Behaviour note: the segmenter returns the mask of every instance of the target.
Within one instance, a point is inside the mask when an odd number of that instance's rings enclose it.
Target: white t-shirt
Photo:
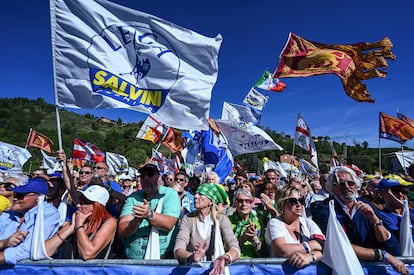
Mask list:
[[[271,247],[271,241],[278,238],[285,237],[286,243],[295,244],[299,244],[300,240],[292,237],[289,233],[286,227],[284,222],[280,220],[280,217],[276,217],[271,219],[268,223],[265,234],[265,240],[268,247]],[[312,219],[308,218],[298,217],[301,225],[301,233],[308,238],[315,234],[323,235],[320,229],[316,223]],[[274,253],[272,249],[270,249],[271,257],[275,257]]]

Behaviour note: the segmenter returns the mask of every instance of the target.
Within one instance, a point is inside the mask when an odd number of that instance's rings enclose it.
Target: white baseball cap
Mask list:
[[[109,199],[109,193],[104,187],[97,185],[92,185],[83,190],[77,190],[81,193],[89,200],[95,202],[97,202],[105,206]]]

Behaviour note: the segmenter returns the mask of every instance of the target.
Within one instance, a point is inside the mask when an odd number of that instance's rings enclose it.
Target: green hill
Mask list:
[[[73,139],[77,137],[96,144],[101,150],[121,154],[127,158],[131,166],[136,167],[145,162],[146,158],[151,156],[151,149],[155,147],[151,142],[135,138],[143,122],[135,123],[123,123],[121,119],[117,121],[106,121],[89,114],[81,115],[61,109],[59,113],[61,123],[63,148],[68,156],[70,156],[73,144]],[[31,127],[55,141],[55,150],[58,149],[57,138],[55,107],[42,99],[32,100],[25,98],[0,98],[0,141],[24,147]],[[370,174],[378,168],[378,148],[368,148],[368,143],[365,141],[360,144],[348,145],[332,142],[342,161],[350,164],[354,164]],[[289,153],[294,144],[291,136],[275,132],[270,129],[264,129],[286,151],[268,151],[255,154],[246,154],[234,158],[246,171],[255,172],[262,168],[262,158],[267,157],[272,160],[279,160],[279,155]],[[318,154],[318,159],[321,172],[327,172],[329,162],[332,157],[329,137],[316,137]],[[28,166],[35,167],[40,166],[42,158],[38,149],[28,148],[33,156],[25,166],[25,170],[29,170]],[[384,155],[397,150],[396,148],[381,148],[383,172],[385,172],[387,160]],[[302,149],[297,147],[296,156],[309,160],[308,155]],[[162,145],[159,151],[170,157],[170,151]]]

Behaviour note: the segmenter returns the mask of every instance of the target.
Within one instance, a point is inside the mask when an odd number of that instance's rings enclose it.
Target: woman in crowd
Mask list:
[[[271,182],[265,182],[262,187],[263,187],[260,197],[262,202],[258,207],[257,209],[257,213],[258,217],[262,220],[262,224],[267,225],[268,221],[272,218],[278,216],[279,214],[276,208],[276,196],[277,188],[276,184],[275,184]]]
[[[264,234],[262,225],[255,212],[256,211],[252,211],[253,201],[254,198],[249,190],[243,189],[238,189],[234,195],[233,204],[237,211],[229,217],[232,227],[234,233],[239,242],[239,245],[241,249],[241,258],[263,257],[264,246],[263,239]]]
[[[244,189],[249,191],[253,197],[253,200],[252,209],[256,210],[257,206],[261,204],[261,200],[260,199],[256,197],[255,187],[252,182],[248,181],[249,180],[245,180],[238,184],[238,189]],[[234,199],[233,197],[233,201],[235,201]]]
[[[301,268],[313,262],[321,260],[325,238],[320,229],[311,219],[301,217],[304,210],[304,198],[301,197],[301,193],[299,189],[287,186],[280,190],[280,194],[277,201],[277,206],[281,214],[279,217],[271,219],[268,224],[265,237],[266,243],[271,249],[271,256],[290,258],[291,265]]]
[[[46,250],[48,255],[51,256],[55,254],[62,245],[62,258],[67,259],[76,259],[81,258],[85,260],[92,259],[104,259],[108,258],[112,243],[115,235],[117,224],[117,220],[108,213],[105,207],[109,199],[109,193],[104,187],[96,185],[92,185],[83,190],[79,190],[80,194],[77,206],[77,210],[73,215],[71,223],[65,223],[55,236],[46,241]]]
[[[189,264],[206,260],[214,260],[212,274],[223,274],[226,265],[236,260],[240,257],[240,249],[236,238],[232,230],[231,225],[228,219],[225,215],[218,213],[217,204],[222,203],[224,199],[216,184],[206,183],[199,186],[196,191],[195,198],[195,205],[196,211],[186,215],[182,220],[176,240],[174,250],[175,257],[182,263]]]

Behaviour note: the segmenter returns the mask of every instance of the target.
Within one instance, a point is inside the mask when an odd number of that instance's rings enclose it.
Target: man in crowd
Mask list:
[[[188,184],[189,179],[186,173],[179,171],[175,176],[175,182],[181,185],[184,190],[184,193],[181,200],[182,202],[182,207],[189,213],[193,212],[195,210],[194,203],[194,195],[192,194],[188,191],[186,191]]]
[[[160,258],[165,258],[172,257],[172,251],[174,244],[174,240],[171,240],[173,230],[180,214],[180,210],[181,204],[177,192],[173,189],[161,185],[162,178],[157,167],[153,164],[147,164],[140,169],[142,190],[132,193],[127,199],[122,210],[118,228],[119,237],[125,237],[125,254],[128,258],[135,259],[144,259],[148,247],[148,241],[151,236],[151,228],[156,228],[159,232],[159,252]]]
[[[117,182],[108,180],[108,176],[109,168],[106,162],[100,162],[96,163],[93,169],[93,177],[101,179],[104,185],[109,191],[113,190],[122,194],[122,189],[120,185]]]
[[[404,274],[408,274],[408,270],[402,261],[392,255],[400,255],[400,246],[397,238],[387,230],[370,205],[356,199],[361,183],[354,171],[347,167],[339,166],[333,169],[330,173],[327,180],[326,187],[332,197],[323,201],[314,202],[311,207],[312,212],[312,216],[325,235],[326,233],[329,216],[329,208],[328,204],[330,200],[334,199],[336,215],[349,239],[356,254],[359,259],[365,261],[383,261],[391,265],[396,271]]]
[[[38,211],[38,201],[40,196],[48,194],[48,183],[42,178],[33,178],[28,180],[27,184],[21,185],[17,187],[8,189],[15,193],[13,204],[9,210],[0,215],[0,263],[15,264],[21,260],[30,259],[31,255],[31,244],[33,236],[34,225]],[[43,204],[43,227],[44,239],[48,239],[57,232],[59,225],[59,213],[55,207],[47,203]]]

